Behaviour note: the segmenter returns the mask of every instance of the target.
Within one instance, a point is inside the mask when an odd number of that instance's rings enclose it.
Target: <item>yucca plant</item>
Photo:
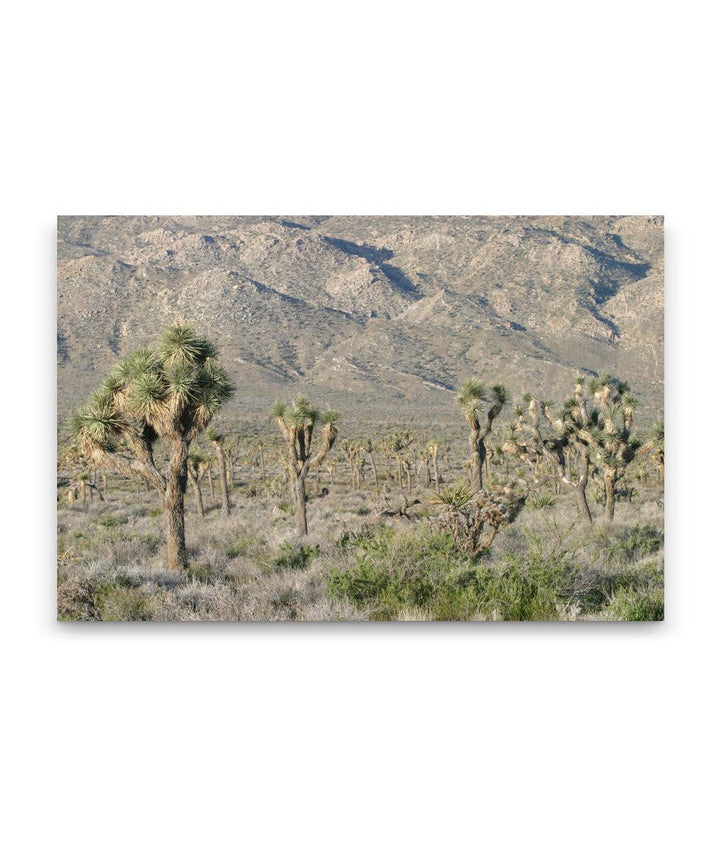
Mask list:
[[[330,410],[321,413],[310,405],[307,399],[300,395],[290,406],[277,401],[272,410],[272,416],[279,427],[286,444],[287,454],[285,465],[292,484],[295,500],[298,535],[303,538],[308,535],[305,481],[309,471],[320,467],[335,443],[337,436],[337,427],[340,417],[336,411]],[[322,424],[320,445],[316,453],[312,454],[313,435],[318,421]]]
[[[464,381],[458,390],[456,400],[470,427],[469,441],[471,452],[471,482],[475,492],[483,489],[483,472],[487,458],[486,439],[492,429],[492,424],[510,398],[508,391],[503,385],[492,386],[489,398],[481,381],[475,378]],[[483,419],[481,412],[481,406],[489,400],[491,404]]]
[[[379,490],[379,482],[376,464],[375,462],[374,455],[375,447],[371,439],[367,438],[365,441],[364,447],[368,455],[375,488]]]
[[[117,366],[84,406],[77,411],[72,422],[73,434],[93,458],[109,467],[130,477],[142,476],[163,496],[166,518],[168,568],[175,570],[187,567],[184,522],[184,496],[187,486],[189,445],[205,428],[234,390],[228,376],[220,365],[215,347],[190,326],[174,325],[164,330],[155,348],[136,351]],[[166,442],[169,459],[164,471],[155,463],[154,450],[158,439]]]
[[[439,443],[435,440],[430,440],[427,445],[427,453],[429,457],[428,466],[432,463],[432,476],[434,483],[436,492],[439,491],[439,478],[438,463]],[[428,477],[429,475],[429,469],[428,471]]]
[[[396,467],[396,478],[401,491],[404,486],[405,462],[406,453],[415,441],[414,437],[407,431],[396,431],[382,441],[383,450],[388,457],[394,458]]]
[[[624,473],[627,466],[636,456],[642,445],[632,431],[634,414],[638,403],[636,397],[632,394],[628,383],[611,378],[607,373],[598,378],[591,380],[587,387],[594,400],[585,406],[588,415],[589,429],[594,461],[602,473],[605,490],[605,520],[610,523],[614,518],[617,483]]]
[[[365,459],[363,454],[364,448],[363,444],[359,442],[351,443],[346,440],[341,443],[341,450],[347,462],[350,469],[352,489],[360,489],[361,473],[365,463]]]
[[[515,492],[509,487],[502,491],[477,491],[467,482],[461,482],[453,486],[448,486],[433,494],[431,501],[441,509],[436,519],[439,529],[449,533],[457,547],[475,558],[491,546],[500,528],[508,525],[516,519],[525,504],[525,495]]]
[[[230,508],[227,475],[227,463],[224,445],[225,441],[225,437],[212,426],[207,429],[206,435],[214,449],[215,453],[220,481],[222,506],[225,516],[230,516]]]
[[[199,453],[191,452],[188,457],[188,474],[192,484],[194,492],[199,515],[205,517],[204,503],[202,494],[201,481],[205,473],[211,465],[211,460],[205,456]]]
[[[530,461],[535,467],[542,458],[549,462],[555,473],[557,483],[572,487],[582,520],[591,525],[593,521],[586,495],[590,469],[590,446],[589,421],[585,401],[585,377],[577,377],[573,394],[558,411],[554,411],[551,402],[538,400],[528,393],[523,397],[524,403],[515,409],[515,419],[508,442],[503,447],[505,451],[515,454],[522,460]],[[575,472],[570,464],[574,460]]]
[[[638,455],[643,454],[649,454],[656,467],[659,481],[664,478],[664,420],[658,420],[652,424],[649,433],[648,438],[638,451]]]

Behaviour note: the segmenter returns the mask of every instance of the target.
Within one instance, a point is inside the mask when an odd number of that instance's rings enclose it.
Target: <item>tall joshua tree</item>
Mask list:
[[[225,516],[230,516],[230,509],[227,476],[227,463],[224,445],[225,437],[212,426],[207,429],[206,434],[214,449],[219,473],[221,490],[222,506]]]
[[[549,462],[554,470],[558,484],[565,484],[573,489],[582,521],[592,525],[592,517],[587,501],[586,492],[590,468],[590,435],[588,430],[589,420],[584,397],[585,378],[577,378],[573,397],[568,398],[558,413],[553,413],[551,403],[547,401],[540,402],[529,394],[523,396],[528,408],[521,406],[515,409],[517,419],[511,431],[511,436],[503,447],[503,451],[512,452],[524,460],[530,460],[535,466],[542,457]],[[571,457],[576,461],[576,473],[571,466]],[[541,416],[550,424],[550,431],[541,420]]]
[[[484,418],[481,414],[480,409],[483,403],[488,401],[483,383],[476,379],[468,379],[459,388],[456,400],[464,414],[470,427],[470,433],[469,440],[472,464],[471,475],[472,486],[475,491],[483,490],[483,470],[487,457],[487,451],[485,442],[492,429],[492,425],[504,406],[509,400],[509,393],[503,385],[497,385],[492,387],[490,399],[491,404]]]
[[[638,455],[643,454],[649,454],[657,469],[658,482],[661,482],[664,476],[664,422],[662,419],[653,423],[650,429],[649,435],[646,441],[638,451]]]
[[[436,440],[431,440],[427,446],[427,451],[429,458],[428,465],[432,464],[432,476],[435,486],[436,493],[440,491],[439,484],[438,461],[439,445]]]
[[[202,479],[210,464],[210,460],[203,455],[198,453],[190,453],[188,457],[188,475],[193,486],[198,512],[202,518],[205,514],[201,484]]]
[[[339,421],[339,414],[335,411],[329,410],[320,414],[318,410],[312,407],[306,398],[300,396],[290,406],[277,401],[272,410],[272,415],[280,429],[286,444],[288,455],[285,462],[292,485],[295,499],[298,536],[303,537],[308,535],[305,481],[309,471],[318,468],[323,462],[332,448],[337,437],[337,425]],[[316,452],[312,453],[313,434],[319,420],[322,424],[322,428],[319,447]]]
[[[216,348],[187,325],[175,325],[164,330],[156,347],[137,351],[119,364],[73,418],[73,431],[85,449],[98,461],[130,477],[141,475],[162,495],[165,507],[168,566],[175,571],[187,566],[184,523],[184,496],[188,479],[187,464],[190,444],[208,425],[221,406],[233,394],[233,386],[219,363]],[[166,443],[169,460],[164,470],[155,462],[154,451],[158,439]]]
[[[605,520],[610,523],[614,518],[617,481],[622,477],[628,464],[635,458],[642,445],[632,432],[634,412],[637,406],[637,400],[630,390],[628,383],[612,379],[606,373],[598,378],[592,378],[586,387],[594,398],[594,403],[586,407],[588,412],[589,430],[595,461],[602,472],[605,489]]]

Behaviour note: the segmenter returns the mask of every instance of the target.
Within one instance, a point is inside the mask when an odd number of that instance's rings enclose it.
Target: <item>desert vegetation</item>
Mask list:
[[[221,409],[234,392],[214,346],[188,326],[167,327],[153,348],[139,351],[122,361],[74,418],[61,443],[58,465],[58,618],[66,620],[655,620],[663,617],[663,509],[664,433],[661,421],[637,431],[634,417],[640,405],[627,384],[607,375],[576,379],[566,400],[557,405],[529,392],[513,406],[510,389],[472,378],[459,386],[455,409],[449,401],[446,436],[424,433],[420,419],[411,428],[388,423],[371,436],[356,431],[352,415],[317,409],[303,396],[275,405],[266,420],[241,433]]]

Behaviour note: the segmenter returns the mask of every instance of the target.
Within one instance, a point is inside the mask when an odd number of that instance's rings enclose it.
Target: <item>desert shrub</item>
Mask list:
[[[482,581],[484,589],[480,594],[480,605],[483,613],[494,619],[539,621],[556,619],[562,606],[573,600],[573,586],[576,570],[563,556],[545,555],[533,548],[524,553],[505,555],[499,564]]]
[[[152,556],[156,554],[164,543],[163,539],[156,535],[148,533],[149,534],[143,534],[137,537],[136,541],[140,549],[141,553],[147,556]]]
[[[314,546],[294,541],[287,541],[282,544],[274,561],[275,568],[287,568],[296,570],[306,568],[313,559],[319,555],[320,551],[318,546]]]
[[[111,587],[101,595],[98,605],[99,616],[101,621],[143,621],[152,620],[153,616],[151,605],[147,595],[136,588]]]
[[[633,526],[627,534],[614,541],[606,549],[606,555],[609,563],[616,566],[627,564],[656,553],[663,547],[664,539],[663,533],[652,525]]]
[[[98,518],[97,524],[108,529],[115,528],[122,525],[123,523],[127,522],[127,519],[122,519],[115,517],[111,514],[107,514]]]
[[[544,492],[546,493],[537,493],[529,497],[526,503],[528,507],[535,510],[553,506],[555,503],[555,498],[552,494]]]
[[[662,587],[656,586],[641,589],[622,587],[617,589],[609,600],[607,607],[603,616],[609,620],[626,621],[662,621],[664,617],[664,595]]]
[[[194,581],[206,583],[215,578],[215,571],[209,564],[201,563],[194,563],[189,566],[186,572],[187,576],[190,581]]]
[[[336,542],[336,546],[343,551],[348,551],[349,549],[361,546],[366,543],[374,540],[383,531],[387,534],[391,534],[392,530],[387,525],[382,524],[375,529],[364,523],[358,531],[354,531],[348,530],[341,533]]]
[[[656,608],[658,604],[661,614],[664,595],[664,580],[662,559],[655,559],[639,563],[625,564],[618,568],[608,566],[584,574],[578,586],[577,599],[584,612],[596,614],[600,617],[610,620],[659,620]],[[635,618],[626,617],[632,612],[631,604],[639,605],[637,609],[644,609],[647,615],[653,614],[657,617],[642,618],[640,610]]]
[[[264,543],[261,539],[255,536],[246,534],[241,534],[226,548],[225,552],[228,559],[232,559],[240,557],[256,556],[262,550]]]
[[[371,540],[364,539],[357,549],[349,567],[330,571],[329,590],[331,597],[345,598],[356,606],[368,609],[374,619],[392,619],[401,614],[424,612],[436,620],[463,620],[478,616],[502,620],[544,620],[557,617],[557,604],[569,588],[570,569],[566,564],[549,562],[539,555],[506,555],[497,566],[475,562],[458,551],[450,534],[422,528],[408,534],[394,533],[388,529],[377,531]]]
[[[58,619],[71,621],[86,620],[115,621],[150,620],[152,615],[147,596],[139,590],[140,583],[126,574],[121,573],[108,576],[90,575],[86,576],[64,575],[58,578]]]
[[[153,507],[147,510],[147,515],[151,518],[155,518],[159,517],[163,514],[163,510],[157,507]]]

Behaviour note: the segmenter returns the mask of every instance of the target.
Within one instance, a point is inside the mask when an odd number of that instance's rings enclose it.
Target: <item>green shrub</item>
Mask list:
[[[245,557],[257,552],[258,548],[262,546],[262,541],[257,537],[250,535],[240,535],[226,550],[226,554],[227,558],[231,559],[239,557]]]
[[[305,569],[313,559],[319,555],[319,547],[292,541],[287,541],[280,546],[279,550],[274,562],[275,568]]]
[[[608,620],[629,621],[662,621],[664,617],[664,593],[662,587],[655,587],[638,590],[633,588],[622,587],[617,589],[610,599],[604,615]]]
[[[357,548],[349,567],[330,571],[329,594],[334,599],[346,598],[355,605],[368,610],[374,619],[392,619],[405,610],[424,610],[436,620],[464,620],[477,615],[499,620],[547,620],[557,617],[557,607],[570,589],[571,570],[566,563],[549,561],[536,553],[506,555],[496,567],[476,563],[459,553],[449,535],[421,528],[409,534],[393,533],[391,529],[378,530],[373,539],[363,539]]]
[[[187,576],[190,581],[194,581],[206,583],[212,580],[215,576],[215,572],[211,566],[207,564],[196,563],[189,566],[186,572]]]
[[[151,518],[155,518],[159,517],[163,514],[163,510],[161,508],[153,507],[148,510],[147,515]]]
[[[616,566],[631,563],[641,558],[655,554],[663,547],[664,539],[663,533],[654,526],[646,525],[632,527],[627,534],[617,540],[605,549],[609,563]]]
[[[152,620],[153,616],[150,604],[147,596],[135,588],[112,588],[104,594],[99,605],[99,616],[102,621],[139,621]]]
[[[529,497],[526,502],[527,507],[534,509],[539,509],[548,507],[552,507],[555,503],[555,497],[549,493],[538,493]]]

